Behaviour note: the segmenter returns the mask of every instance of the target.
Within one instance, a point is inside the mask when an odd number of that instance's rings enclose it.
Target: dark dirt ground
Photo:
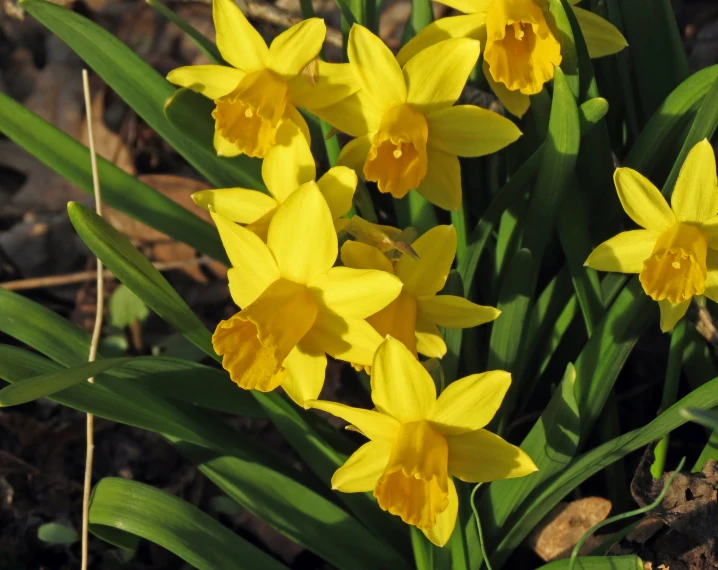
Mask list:
[[[44,399],[31,404],[0,410],[0,570],[61,570],[79,567],[79,544],[53,545],[38,539],[38,527],[54,521],[79,530],[85,447],[85,416]],[[91,331],[94,318],[95,288],[92,278],[78,278],[76,283],[52,287],[43,282],[46,277],[92,271],[95,263],[73,230],[64,211],[68,199],[92,204],[86,195],[0,135],[0,282],[22,281],[22,293]],[[95,482],[106,475],[131,478],[167,491],[213,513],[226,525],[298,570],[329,567],[235,506],[181,457],[158,435],[100,420],[96,424]],[[5,0],[5,10],[0,10],[0,89],[77,139],[86,142],[86,126],[80,79],[81,61],[66,46],[28,16],[21,21],[11,0]],[[205,186],[193,170],[97,78],[92,77],[94,128],[99,154],[190,208],[190,193]],[[203,55],[177,28],[163,20],[151,7],[137,0],[70,0],[72,7],[108,28],[163,74],[180,65],[205,63]],[[178,292],[210,326],[233,312],[221,266],[196,262],[197,253],[110,210],[107,218],[136,242],[151,260],[181,267],[165,273]],[[667,348],[666,339],[654,332],[640,343],[622,374],[635,377],[631,389],[618,390],[619,410],[630,408],[632,413],[620,415],[623,431],[642,425],[654,417],[661,397],[654,378],[663,378]],[[166,354],[202,358],[153,315],[124,327],[119,309],[104,330],[106,350],[129,354]],[[718,1],[675,0],[674,4],[693,71],[718,62]],[[90,543],[93,569],[186,569],[179,558],[145,541],[132,561],[123,561],[120,552],[95,539]],[[633,457],[625,464],[625,473],[613,471],[593,478],[584,490],[605,497],[607,488],[613,489],[611,500],[630,509],[629,483],[641,457]],[[382,35],[396,46],[410,8],[407,0],[387,0],[381,23]],[[207,36],[213,37],[210,5],[204,2],[172,2],[171,6]],[[712,568],[703,551],[692,555],[704,537],[680,535],[686,557],[671,558],[670,570]],[[673,527],[670,523],[644,540],[620,545],[660,565],[658,544],[664,544]],[[275,432],[261,422],[227,418],[275,449],[290,454]],[[686,427],[673,436],[674,446],[700,447],[704,439],[695,427]],[[339,26],[333,0],[320,0],[314,5],[330,26]],[[269,9],[283,17],[299,15],[298,0],[279,0]],[[508,566],[521,569],[539,566],[539,559],[527,549]],[[338,364],[331,365],[329,390],[345,390]],[[254,21],[269,36],[276,31],[267,21]],[[641,496],[651,496],[654,490],[644,487]],[[108,296],[117,286],[108,281]],[[511,439],[519,439],[520,425]]]

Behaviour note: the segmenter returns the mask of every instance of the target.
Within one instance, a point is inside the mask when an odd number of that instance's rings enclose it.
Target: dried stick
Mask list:
[[[84,271],[67,274],[46,276],[35,278],[31,278],[2,282],[0,282],[0,289],[15,291],[54,287],[72,284],[83,283],[97,277],[97,271]],[[212,259],[205,257],[200,257],[174,261],[158,262],[153,263],[154,267],[160,271],[166,271],[173,270],[195,265],[205,265],[211,263]],[[103,279],[115,279],[114,275],[108,270],[104,270],[103,275]]]
[[[88,564],[89,514],[89,507],[92,478],[92,468],[94,452],[94,416],[88,412],[86,419],[86,456],[83,495],[82,524],[82,539],[81,570],[87,570]],[[88,133],[96,213],[102,217],[102,205],[92,124],[91,103],[88,72],[84,68],[82,74],[88,129]],[[104,308],[104,290],[103,267],[102,263],[98,257],[96,274],[97,278],[97,302],[95,323],[90,346],[88,361],[91,362],[95,361],[101,332]],[[89,378],[87,382],[94,383],[94,378]]]

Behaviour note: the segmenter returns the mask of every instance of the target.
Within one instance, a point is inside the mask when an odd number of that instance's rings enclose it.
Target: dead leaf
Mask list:
[[[611,502],[604,498],[598,497],[589,497],[568,503],[560,503],[548,514],[534,532],[529,539],[529,544],[543,560],[549,561],[570,556],[573,548],[586,531],[607,518],[612,508]],[[585,542],[579,554],[583,555],[592,550],[603,540],[595,535]]]

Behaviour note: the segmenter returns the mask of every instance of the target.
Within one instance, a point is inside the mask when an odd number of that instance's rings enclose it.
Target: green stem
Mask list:
[[[686,338],[686,334],[687,320],[684,318],[677,324],[672,333],[666,375],[661,404],[661,410],[665,410],[675,403],[677,397],[683,358],[683,354]],[[653,478],[661,478],[664,471],[668,447],[670,439],[670,434],[666,434],[659,442],[655,449],[655,458],[650,470]]]
[[[481,482],[474,487],[471,494],[470,501],[474,516],[475,517],[479,540],[482,556],[488,570],[493,570],[490,563],[489,558],[486,553],[485,548],[482,529],[479,516],[478,511],[475,504],[475,495],[481,484]]]

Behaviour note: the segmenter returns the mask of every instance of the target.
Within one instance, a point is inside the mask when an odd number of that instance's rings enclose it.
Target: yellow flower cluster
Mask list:
[[[317,59],[327,31],[322,20],[313,18],[292,26],[267,45],[232,0],[213,0],[218,50],[229,65],[203,65],[178,68],[167,76],[172,83],[198,91],[214,101],[215,148],[219,156],[247,155],[263,159],[262,177],[270,194],[243,188],[204,190],[193,195],[196,204],[210,211],[231,263],[228,275],[231,297],[242,310],[217,326],[212,342],[232,380],[243,388],[268,392],[280,387],[301,407],[321,409],[345,420],[369,439],[335,474],[331,485],[342,492],[373,492],[380,507],[422,530],[439,547],[449,540],[457,519],[458,499],[452,477],[473,483],[528,475],[537,469],[525,452],[483,429],[496,413],[512,380],[508,372],[492,371],[456,380],[437,398],[435,384],[417,355],[440,358],[448,351],[438,328],[467,328],[494,321],[500,312],[452,295],[441,295],[456,254],[457,236],[453,226],[437,226],[403,249],[386,248],[400,231],[342,217],[349,213],[359,177],[377,183],[378,190],[400,199],[413,189],[442,209],[458,210],[462,202],[460,158],[493,154],[522,136],[512,120],[473,105],[456,105],[484,45],[484,74],[509,111],[520,117],[528,106],[528,96],[539,92],[561,62],[561,47],[551,15],[539,0],[450,0],[447,4],[469,15],[440,19],[417,36],[396,57],[380,39],[361,25],[352,26],[348,41],[348,64],[329,64]],[[646,291],[657,299],[676,304],[707,289],[706,259],[708,222],[684,202],[674,215],[651,198],[655,213],[647,217],[639,247],[632,243],[631,256],[646,243],[658,244],[641,275]],[[327,355],[371,371],[371,395],[376,410],[364,410],[318,399],[324,382]],[[308,110],[351,137],[334,167],[318,179],[307,124],[297,108]],[[595,57],[618,51],[626,42],[610,24],[585,11],[574,8]],[[338,240],[360,226],[385,239]],[[588,262],[615,270],[603,245]],[[664,276],[672,272],[686,283],[665,286]]]

